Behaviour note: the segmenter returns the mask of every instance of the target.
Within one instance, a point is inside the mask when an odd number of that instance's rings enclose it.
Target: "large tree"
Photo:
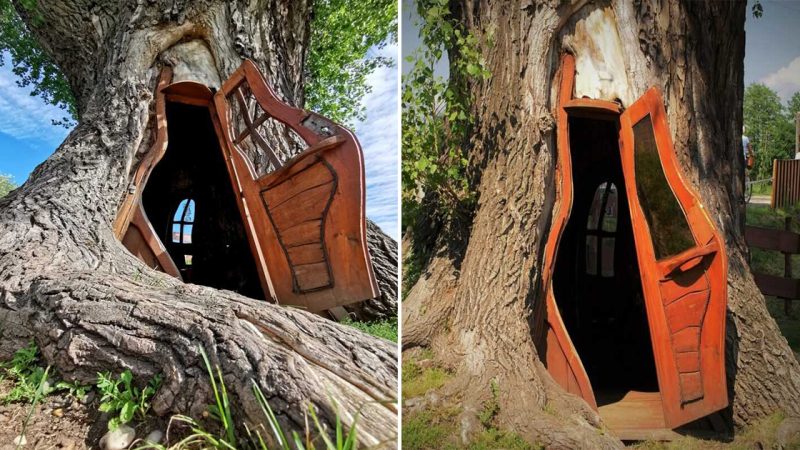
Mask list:
[[[128,252],[115,237],[111,227],[136,165],[154,141],[154,92],[160,72],[168,65],[193,80],[224,80],[247,58],[253,60],[278,94],[289,103],[303,106],[306,69],[313,4],[309,1],[256,0],[234,1],[109,1],[60,0],[43,2],[11,2],[24,22],[22,29],[63,75],[74,101],[77,124],[53,155],[35,169],[25,184],[0,201],[0,308],[3,356],[33,338],[47,360],[65,377],[89,383],[99,371],[130,369],[142,380],[162,373],[165,381],[153,400],[154,412],[200,414],[208,402],[210,390],[198,347],[202,345],[221,370],[243,424],[264,420],[252,391],[252,381],[259,385],[286,430],[305,430],[304,414],[311,403],[325,423],[333,426],[337,415],[349,426],[358,420],[359,439],[370,444],[391,441],[396,434],[397,355],[395,345],[305,312],[198,285],[189,285],[147,267]],[[395,297],[396,245],[372,224],[368,236],[384,297],[355,312],[365,316],[386,316]],[[50,75],[57,86],[58,73],[35,74],[34,81]],[[61,89],[57,100],[72,101]]]
[[[559,447],[578,448],[618,447],[620,443],[610,434],[597,432],[602,422],[592,409],[554,383],[535,348],[532,311],[544,298],[541,288],[543,251],[558,198],[554,182],[557,157],[555,128],[559,61],[564,51],[601,63],[578,67],[613,87],[601,89],[609,101],[619,97],[626,107],[652,85],[662,90],[677,157],[690,183],[696,187],[725,241],[729,261],[726,359],[730,406],[724,415],[736,428],[779,410],[791,415],[800,414],[800,365],[768,312],[746,262],[747,250],[742,231],[741,184],[743,174],[740,135],[742,121],[745,2],[643,1],[558,2],[453,0],[448,2],[421,2],[421,18],[441,16],[441,7],[451,11],[437,31],[457,29],[476,37],[476,50],[491,76],[485,80],[458,69],[459,59],[476,58],[454,40],[448,41],[451,83],[461,83],[468,97],[471,125],[460,144],[468,163],[464,176],[475,199],[466,221],[463,213],[430,214],[431,205],[443,204],[440,186],[422,186],[425,195],[411,191],[412,200],[428,205],[413,223],[404,223],[415,255],[427,255],[421,275],[403,302],[403,348],[430,347],[439,363],[452,369],[454,376],[444,388],[445,395],[461,404],[462,437],[474,430],[475,416],[492,397],[491,384],[497,385],[498,418],[501,425],[535,441]],[[601,14],[609,29],[590,28],[584,20],[592,14]],[[608,55],[622,55],[619,60],[602,61]],[[607,36],[619,35],[618,44]],[[592,39],[592,32],[604,39]]]

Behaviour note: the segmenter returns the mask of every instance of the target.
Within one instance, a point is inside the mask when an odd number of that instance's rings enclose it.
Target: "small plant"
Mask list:
[[[483,404],[484,408],[479,414],[478,417],[483,426],[488,429],[492,427],[494,419],[499,412],[499,387],[496,380],[492,380],[490,386],[492,398]]]
[[[0,400],[4,403],[8,403],[21,401],[28,402],[32,401],[36,397],[39,386],[42,386],[42,395],[47,395],[55,390],[47,380],[48,371],[44,368],[38,365],[39,358],[38,354],[39,350],[35,343],[31,341],[28,346],[22,348],[16,351],[13,357],[9,362],[2,364],[2,368],[4,369],[3,378],[8,378],[14,382],[13,388]]]
[[[81,401],[85,400],[88,393],[93,387],[90,385],[84,385],[77,381],[74,381],[70,383],[62,380],[56,383],[55,390],[62,391],[66,391],[71,396]]]
[[[143,421],[150,407],[149,401],[161,385],[161,376],[157,375],[149,381],[146,387],[142,390],[134,386],[132,382],[132,373],[126,369],[115,381],[110,372],[104,373],[98,373],[97,389],[101,395],[101,403],[98,410],[116,415],[108,422],[108,429],[113,430],[126,423],[131,422],[137,415]]]

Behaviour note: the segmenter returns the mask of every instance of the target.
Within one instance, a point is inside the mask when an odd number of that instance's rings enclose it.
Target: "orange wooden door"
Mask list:
[[[214,97],[214,104],[225,143],[226,161],[235,190],[240,196],[240,209],[265,293],[281,304],[293,305],[315,312],[379,296],[366,241],[364,164],[360,145],[351,132],[321,116],[287,105],[278,99],[254,64],[248,60],[228,79]]]
[[[724,242],[698,196],[682,177],[674,151],[663,101],[658,89],[652,88],[621,115],[620,142],[625,180],[647,311],[666,423],[668,427],[673,428],[722,409],[728,404],[724,359],[727,265]]]

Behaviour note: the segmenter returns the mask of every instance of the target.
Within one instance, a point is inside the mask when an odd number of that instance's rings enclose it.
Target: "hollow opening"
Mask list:
[[[208,108],[173,102],[166,102],[168,146],[163,158],[153,170],[142,195],[143,207],[156,232],[181,273],[185,282],[231,290],[250,297],[264,299],[259,278],[219,142]]]
[[[573,204],[570,216],[561,238],[555,262],[553,281],[554,296],[567,331],[586,370],[599,407],[619,400],[629,391],[655,392],[659,389],[632,228],[618,142],[618,121],[570,117],[569,122],[570,150],[572,164]]]

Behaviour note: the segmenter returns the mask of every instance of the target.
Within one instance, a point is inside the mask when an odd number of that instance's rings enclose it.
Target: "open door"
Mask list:
[[[366,233],[364,168],[361,148],[351,132],[316,114],[289,106],[278,99],[253,63],[247,59],[214,96],[214,105],[225,144],[225,160],[240,202],[239,206],[265,293],[278,303],[297,306],[315,312],[376,297],[379,293],[367,247]],[[269,139],[281,135],[284,139]]]
[[[666,425],[673,428],[718,411],[728,405],[724,360],[727,265],[724,242],[696,194],[682,178],[674,151],[663,101],[658,89],[652,88],[620,115],[620,149],[637,254]]]

